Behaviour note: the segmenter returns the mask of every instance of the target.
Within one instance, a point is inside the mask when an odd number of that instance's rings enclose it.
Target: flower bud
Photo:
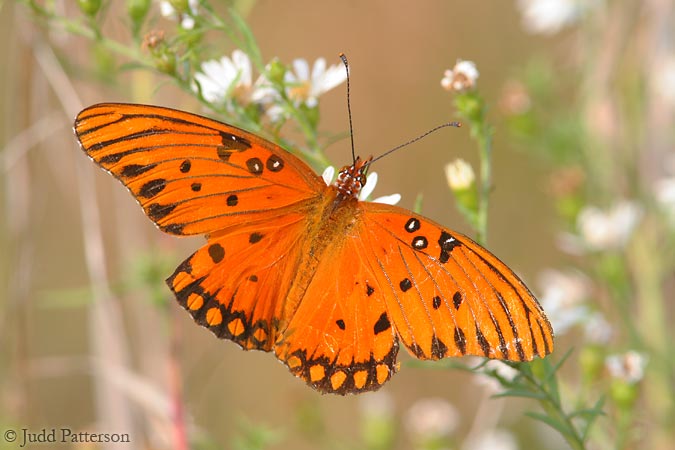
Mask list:
[[[445,171],[447,182],[455,197],[457,204],[459,210],[471,224],[475,224],[475,220],[478,209],[478,195],[475,180],[475,175],[471,165],[462,159],[458,159],[453,162],[445,166]]]
[[[101,5],[101,0],[77,0],[77,4],[82,12],[91,17],[93,17],[97,14],[100,9]]]

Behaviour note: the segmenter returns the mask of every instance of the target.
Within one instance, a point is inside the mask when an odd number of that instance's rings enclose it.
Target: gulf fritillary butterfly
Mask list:
[[[148,217],[164,232],[178,236],[204,234],[208,242],[180,265],[166,281],[179,302],[200,325],[248,350],[272,351],[293,373],[321,392],[343,394],[377,390],[396,372],[399,341],[417,358],[437,360],[449,356],[474,355],[513,361],[526,361],[549,354],[553,348],[553,331],[540,305],[520,279],[500,260],[467,237],[403,208],[357,200],[357,195],[365,182],[368,160],[358,159],[340,171],[336,183],[329,186],[302,161],[278,146],[246,131],[197,115],[162,107],[126,104],[98,104],[81,111],[73,127],[82,149],[91,159],[123,183],[138,200]]]

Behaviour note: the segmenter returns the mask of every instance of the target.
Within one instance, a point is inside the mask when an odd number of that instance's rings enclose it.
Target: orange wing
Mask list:
[[[250,133],[201,116],[162,107],[128,104],[98,104],[83,110],[75,120],[74,129],[81,146],[90,158],[122,182],[137,199],[150,219],[164,232],[179,235],[207,234],[230,226],[280,215],[290,210],[302,209],[302,202],[309,202],[327,188],[322,180],[299,159],[277,146]]]
[[[518,277],[499,259],[467,237],[446,229],[428,219],[401,208],[375,203],[359,203],[364,213],[360,235],[365,259],[375,275],[378,288],[384,291],[387,312],[401,341],[414,356],[420,359],[438,359],[449,356],[475,355],[514,361],[528,361],[537,356],[543,357],[553,351],[553,331],[538,302]]]
[[[328,187],[302,161],[275,145],[239,129],[200,116],[161,107],[104,103],[83,110],[75,121],[75,132],[86,155],[121,181],[137,199],[149,217],[165,232],[179,235],[208,234],[208,243],[180,265],[167,281],[182,306],[201,324],[222,338],[230,339],[246,349],[273,350],[294,374],[322,392],[345,394],[378,389],[396,370],[398,339],[419,359],[433,359],[470,354],[524,362],[553,351],[553,332],[540,306],[518,277],[494,256],[468,238],[403,209],[379,204],[358,202],[334,186]],[[365,167],[359,159],[351,168],[356,175]]]

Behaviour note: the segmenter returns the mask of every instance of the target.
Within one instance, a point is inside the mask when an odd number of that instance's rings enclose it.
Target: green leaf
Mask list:
[[[559,432],[567,438],[570,434],[569,427],[565,424],[557,421],[553,418],[547,415],[541,413],[535,412],[526,412],[525,415],[534,419],[542,422],[550,426]]]
[[[494,395],[493,397],[497,398],[504,397],[517,397],[530,398],[540,400],[545,400],[547,397],[543,394],[524,389],[509,389]]]

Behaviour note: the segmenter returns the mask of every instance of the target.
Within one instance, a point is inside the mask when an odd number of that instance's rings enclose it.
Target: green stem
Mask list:
[[[492,150],[492,135],[487,125],[483,122],[480,130],[477,135],[479,146],[480,170],[480,178],[479,201],[477,215],[476,232],[477,242],[484,246],[487,242],[488,208],[492,182],[491,156]]]
[[[572,449],[577,450],[585,450],[584,440],[576,428],[570,417],[564,411],[559,401],[559,396],[551,392],[537,379],[532,374],[529,365],[526,370],[519,366],[518,369],[520,373],[531,387],[532,392],[538,392],[543,396],[538,400],[541,406],[549,417],[563,426],[564,432],[560,432]],[[555,377],[555,374],[551,374],[550,377]]]

